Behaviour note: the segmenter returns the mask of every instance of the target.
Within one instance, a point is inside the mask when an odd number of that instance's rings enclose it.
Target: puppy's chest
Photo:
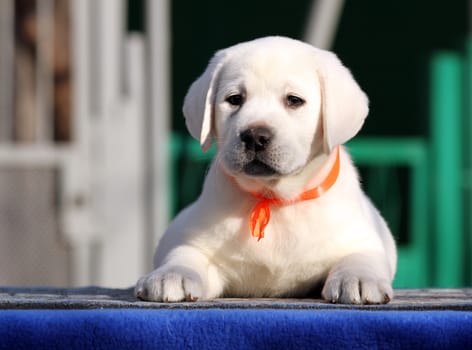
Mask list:
[[[249,229],[249,221],[247,217],[239,221],[239,225],[229,225],[237,231],[229,234],[232,238],[224,244],[220,244],[217,254],[213,254],[212,258],[228,283],[227,291],[229,296],[274,296],[297,295],[304,289],[300,286],[313,285],[322,280],[338,254],[336,250],[340,242],[333,245],[332,227],[329,223],[329,219],[323,210],[316,210],[308,205],[295,205],[281,208],[271,208],[271,215],[270,220],[265,230],[265,237],[259,240],[251,236]]]
[[[282,274],[286,271],[292,271],[303,268],[307,264],[313,265],[321,262],[331,255],[329,251],[330,247],[329,234],[330,230],[325,218],[314,212],[303,210],[307,208],[295,207],[291,208],[272,208],[270,221],[265,229],[265,237],[259,240],[251,236],[248,225],[242,225],[241,230],[237,236],[243,239],[237,239],[231,249],[224,256],[228,259],[232,268],[236,267],[244,270],[250,265],[259,267],[273,273]]]
[[[303,294],[307,285],[311,288],[315,286],[323,279],[332,263],[333,256],[326,254],[326,250],[313,239],[304,239],[304,235],[290,235],[290,231],[284,238],[282,233],[275,232],[275,228],[266,232],[266,237],[259,242],[252,238],[232,252],[224,257],[223,272],[228,283],[227,291],[228,295],[245,297],[250,296],[258,296],[273,297],[290,295],[294,296]]]
[[[265,238],[260,242],[276,247],[285,247],[304,250],[309,245],[316,245],[322,243],[326,238],[326,233],[331,225],[329,218],[320,207],[311,203],[302,203],[300,204],[290,205],[281,207],[275,206],[271,208],[271,212],[270,219],[265,230]]]

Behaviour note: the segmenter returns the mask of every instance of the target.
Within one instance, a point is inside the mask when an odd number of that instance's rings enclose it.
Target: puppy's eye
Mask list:
[[[234,106],[240,106],[243,104],[244,100],[243,96],[240,94],[235,94],[227,97],[225,100],[227,102],[231,105]]]
[[[286,102],[288,107],[295,108],[302,106],[305,102],[306,101],[297,96],[293,95],[288,95],[286,98]]]

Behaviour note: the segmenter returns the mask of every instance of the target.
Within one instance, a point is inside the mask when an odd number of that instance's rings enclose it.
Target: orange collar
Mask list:
[[[270,205],[288,205],[307,200],[315,199],[320,197],[332,187],[338,178],[340,166],[340,156],[339,145],[336,149],[336,159],[330,171],[324,180],[317,186],[302,193],[296,197],[288,200],[284,200],[275,198],[266,198],[257,193],[249,193],[254,197],[258,199],[259,201],[252,210],[250,216],[250,225],[251,235],[259,240],[264,237],[264,231],[270,220]]]

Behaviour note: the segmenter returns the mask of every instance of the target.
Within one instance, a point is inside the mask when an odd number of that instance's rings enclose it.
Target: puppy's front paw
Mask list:
[[[137,283],[135,290],[135,296],[142,300],[165,302],[194,301],[202,297],[203,289],[202,281],[199,275],[193,270],[183,267],[170,267],[158,269],[143,277]]]
[[[388,280],[367,276],[357,276],[353,270],[351,274],[347,270],[345,274],[341,274],[337,273],[332,275],[330,274],[327,279],[322,292],[322,297],[326,300],[333,303],[352,304],[384,304],[389,302],[393,296],[393,290]]]

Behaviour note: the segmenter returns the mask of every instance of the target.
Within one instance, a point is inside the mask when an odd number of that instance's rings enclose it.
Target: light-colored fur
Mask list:
[[[138,281],[135,291],[138,297],[145,300],[171,302],[222,297],[302,297],[322,289],[322,297],[330,302],[349,303],[386,303],[393,295],[391,284],[396,270],[396,251],[394,241],[383,219],[360,188],[356,170],[346,149],[340,148],[340,174],[334,185],[319,198],[286,205],[271,207],[272,215],[263,239],[258,241],[249,233],[249,214],[258,201],[250,192],[283,199],[293,198],[322,181],[330,170],[335,159],[335,148],[356,135],[368,113],[368,100],[351,75],[334,54],[291,39],[280,37],[268,37],[236,45],[216,53],[203,75],[194,82],[185,98],[184,113],[189,131],[207,149],[215,139],[218,150],[205,181],[203,190],[198,200],[180,213],[170,226],[157,247],[154,262],[156,269]],[[273,170],[273,174],[252,174],[244,170],[250,159],[240,136],[243,131],[255,127],[267,128],[273,133],[269,150],[259,158]],[[304,104],[291,107],[287,102],[288,95],[303,98]],[[243,104],[236,106],[228,102],[228,95],[243,95]]]

